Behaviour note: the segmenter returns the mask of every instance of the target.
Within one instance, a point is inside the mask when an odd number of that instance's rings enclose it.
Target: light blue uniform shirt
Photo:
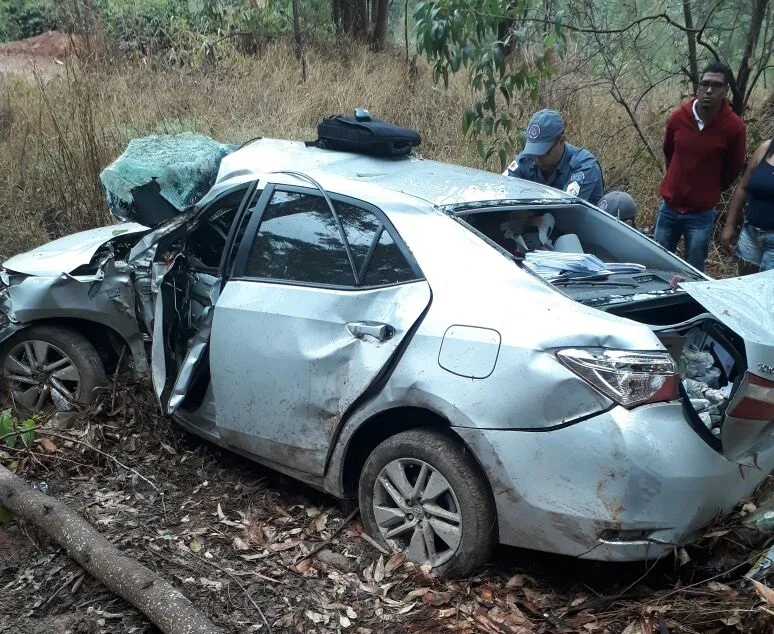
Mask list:
[[[546,180],[532,157],[524,154],[519,154],[506,171],[507,175],[542,184],[562,190],[584,199],[596,206],[604,194],[604,186],[601,168],[595,156],[587,150],[565,143],[565,152],[550,177]]]

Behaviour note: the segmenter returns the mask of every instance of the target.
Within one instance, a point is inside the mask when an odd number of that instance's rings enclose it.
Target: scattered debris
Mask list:
[[[757,507],[751,509],[749,513],[742,522],[745,527],[759,532],[763,534],[774,535],[774,490],[772,490],[771,495]]]
[[[760,581],[770,576],[774,578],[774,545],[773,545],[760,556],[745,577],[752,580],[756,580]]]

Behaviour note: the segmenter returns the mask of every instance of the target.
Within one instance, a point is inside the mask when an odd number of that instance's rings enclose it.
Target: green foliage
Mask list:
[[[14,431],[14,419],[11,408],[0,412],[0,437],[5,437],[7,445],[10,437],[6,437],[9,434]],[[9,444],[9,446],[13,446],[13,444]]]
[[[195,0],[191,2],[191,7],[197,26],[205,32],[214,33],[231,33],[250,32],[266,36],[292,31],[292,12],[290,0],[267,0],[263,3],[228,0]]]
[[[10,448],[14,448],[20,439],[24,447],[30,447],[35,441],[35,430],[37,426],[37,420],[34,418],[25,419],[24,421],[18,422],[13,415],[12,410],[6,409],[0,413],[0,439]]]
[[[108,40],[116,44],[121,51],[145,53],[152,51],[165,49],[172,45],[170,32],[176,19],[189,20],[188,0],[136,0],[129,2],[122,0],[96,0],[95,9],[102,23]]]
[[[463,133],[475,139],[479,156],[486,163],[496,154],[502,170],[516,149],[516,123],[511,105],[522,91],[534,91],[540,79],[551,73],[544,60],[547,51],[563,50],[564,42],[561,27],[561,15],[556,15],[554,27],[540,32],[527,30],[523,18],[534,0],[435,0],[418,3],[414,16],[418,50],[433,63],[433,79],[448,86],[450,76],[465,68],[469,73],[469,83],[478,99],[464,112],[462,119]],[[498,33],[505,36],[499,40]]]
[[[54,2],[50,0],[0,0],[0,40],[5,41],[27,38],[58,27]]]
[[[74,30],[83,29],[85,24],[96,24],[107,41],[127,56],[159,54],[173,65],[197,65],[214,54],[228,54],[237,51],[255,53],[266,40],[292,32],[292,0],[131,0],[94,0],[90,12],[84,11],[79,0],[69,0],[59,8],[62,23],[73,26]],[[330,0],[310,0],[302,3],[302,28],[307,36],[333,33]]]

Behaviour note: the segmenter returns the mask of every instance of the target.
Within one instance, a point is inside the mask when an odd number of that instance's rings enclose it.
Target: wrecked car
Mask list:
[[[4,262],[0,295],[0,366],[8,399],[33,410],[74,408],[122,364],[151,379],[160,406],[188,431],[336,496],[358,499],[365,529],[382,544],[448,574],[465,574],[486,562],[496,542],[595,560],[624,561],[656,558],[693,539],[702,528],[752,492],[774,467],[774,273],[712,281],[625,223],[562,191],[477,170],[410,157],[383,159],[310,147],[298,142],[261,139],[223,157],[215,184],[192,209],[154,223],[143,217],[61,239]]]

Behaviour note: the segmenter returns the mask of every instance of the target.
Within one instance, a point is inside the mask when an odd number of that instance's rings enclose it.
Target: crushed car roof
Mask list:
[[[215,186],[199,204],[205,203],[238,184],[257,179],[269,173],[287,170],[301,172],[315,178],[328,176],[398,192],[423,200],[440,207],[449,205],[462,206],[493,201],[540,202],[567,200],[571,198],[567,193],[546,186],[481,170],[414,157],[394,158],[378,158],[365,155],[307,147],[303,142],[272,139],[257,139],[222,159]]]

